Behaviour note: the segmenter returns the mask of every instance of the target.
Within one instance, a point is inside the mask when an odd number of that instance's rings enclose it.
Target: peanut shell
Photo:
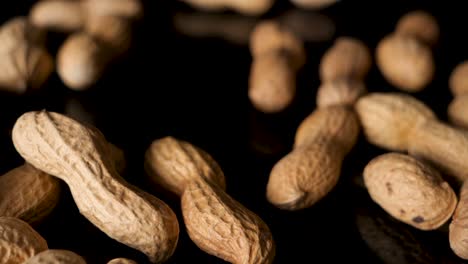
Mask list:
[[[335,105],[346,105],[353,106],[356,101],[364,94],[368,92],[363,82],[353,79],[341,78],[329,81],[326,81],[319,86],[317,93],[316,105],[320,108]]]
[[[325,8],[334,4],[338,2],[340,0],[291,0],[292,3],[298,7],[302,8],[313,9],[320,9]]]
[[[468,129],[468,93],[466,94],[459,95],[454,98],[449,105],[448,110],[448,117],[451,123],[455,125],[456,126],[466,129]]]
[[[42,0],[35,3],[31,9],[29,16],[31,23],[38,28],[62,32],[72,32],[77,31],[83,28],[86,18],[82,8],[81,1],[67,0]]]
[[[65,250],[60,250],[55,249],[51,250],[46,250],[27,260],[24,264],[86,264],[86,261],[80,256],[73,252]]]
[[[395,31],[398,34],[415,37],[421,41],[431,46],[435,44],[439,40],[440,31],[439,26],[436,20],[432,15],[427,12],[421,10],[411,11],[400,18],[396,26]]]
[[[274,2],[273,0],[181,0],[184,2],[196,8],[206,11],[222,11],[228,9],[230,9],[245,15],[249,15],[252,16],[256,15],[260,15],[266,12],[270,9]]]
[[[143,13],[143,6],[140,0],[81,0],[85,14],[88,16],[113,16],[124,17],[130,19],[138,19],[142,17]]]
[[[449,87],[453,95],[461,95],[465,93],[468,93],[468,61],[464,61],[464,62],[459,63],[453,70],[450,76],[449,81]]]
[[[94,37],[98,39],[112,49],[112,53],[116,53],[112,57],[125,53],[129,48],[131,43],[132,31],[131,24],[129,20],[121,17],[115,16],[92,16],[87,19],[85,26],[85,31]]]
[[[136,264],[138,263],[134,261],[129,259],[123,258],[117,258],[115,259],[114,259],[108,262],[107,264]]]

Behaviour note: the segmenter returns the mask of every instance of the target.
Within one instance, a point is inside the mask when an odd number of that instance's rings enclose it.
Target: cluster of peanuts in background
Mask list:
[[[371,198],[394,218],[420,230],[434,230],[451,220],[448,236],[451,248],[461,258],[468,259],[468,229],[465,221],[468,215],[468,184],[462,185],[468,176],[468,134],[463,130],[440,121],[428,106],[407,93],[368,93],[364,82],[372,66],[372,52],[363,42],[355,38],[342,36],[324,53],[319,66],[320,86],[317,92],[316,110],[303,120],[297,129],[292,150],[273,166],[266,189],[266,197],[271,204],[283,210],[298,210],[310,207],[326,196],[339,182],[342,163],[355,144],[361,129],[370,143],[393,152],[376,157],[364,168],[363,179]],[[150,262],[159,263],[168,260],[176,250],[180,227],[176,215],[165,202],[127,182],[120,176],[126,167],[124,153],[108,141],[97,128],[83,124],[65,115],[44,110],[25,113],[17,119],[12,132],[13,144],[26,163],[0,177],[0,263],[85,263],[85,259],[69,250],[49,249],[46,241],[32,228],[46,219],[60,198],[60,180],[67,184],[80,213],[108,236],[147,255]],[[73,89],[84,89],[96,82],[106,65],[129,47],[130,20],[141,16],[143,7],[135,0],[43,0],[32,8],[29,18],[16,18],[6,23],[0,31],[1,50],[0,86],[19,93],[41,86],[53,70],[52,57],[44,48],[40,30],[57,30],[71,33],[57,55],[57,71],[66,85]],[[183,222],[189,236],[200,249],[231,263],[272,263],[275,256],[275,243],[272,234],[264,221],[225,192],[226,182],[222,169],[208,153],[188,142],[171,137],[154,140],[145,154],[145,171],[149,180],[180,198]],[[315,38],[329,36],[329,31],[306,35],[304,30],[286,26],[281,21],[291,21],[287,19],[259,21],[248,36],[252,58],[248,95],[254,107],[267,114],[281,112],[291,105],[296,94],[296,75],[307,59],[303,42],[307,35]],[[430,83],[435,72],[435,64],[431,51],[439,36],[439,25],[432,16],[422,11],[415,11],[402,16],[393,32],[382,40],[376,48],[376,62],[383,76],[396,88],[409,92],[421,91]],[[468,87],[468,67],[465,62],[454,70],[449,83],[455,98],[449,109],[449,115],[455,126],[468,128],[466,104]],[[212,11],[230,9],[252,16],[264,13],[273,5],[273,0],[183,0],[197,8]],[[333,0],[292,0],[298,7],[319,8],[334,4]],[[183,20],[196,21],[197,17],[177,16],[175,24],[191,34],[200,33]],[[208,34],[223,34],[215,25],[210,25]],[[113,259],[109,263],[136,263],[127,259]],[[246,38],[235,36],[231,39],[241,43]],[[453,189],[462,186],[460,195]]]

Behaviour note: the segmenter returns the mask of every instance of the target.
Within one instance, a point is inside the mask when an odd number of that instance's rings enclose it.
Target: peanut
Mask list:
[[[73,197],[81,213],[90,221],[110,237],[146,254],[152,262],[161,262],[168,259],[173,253],[178,240],[179,229],[177,219],[173,211],[162,201],[142,191],[126,182],[117,172],[111,159],[107,142],[102,134],[97,132],[64,115],[43,110],[39,112],[28,112],[19,117],[13,128],[12,137],[15,148],[26,161],[41,170],[65,181],[69,187]]]
[[[112,57],[114,58],[118,55],[122,54],[128,50],[131,44],[131,40],[132,32],[131,23],[125,18],[116,16],[112,16],[92,16],[87,19],[85,26],[85,31],[94,37],[100,40],[106,45],[112,49]]]
[[[260,23],[256,26],[251,35],[250,47],[253,58],[249,81],[249,90],[248,95],[254,107],[263,112],[268,113],[274,113],[282,111],[290,105],[295,97],[296,89],[295,81],[296,77],[296,73],[305,62],[305,50],[302,42],[290,32],[286,29],[280,26],[277,22],[269,20]]]
[[[117,258],[115,259],[114,259],[108,262],[107,264],[136,264],[138,263],[134,261],[129,259],[123,258]]]
[[[366,88],[363,82],[353,79],[340,78],[333,80],[320,84],[322,85],[318,88],[317,95],[316,104],[319,108],[335,105],[348,105],[352,106],[361,96],[367,92]]]
[[[31,227],[25,222],[17,218],[9,217],[0,217],[0,264],[21,264],[31,257],[39,253],[48,249],[47,242]]]
[[[181,0],[184,2],[196,8],[207,11],[221,11],[226,9],[230,9],[245,15],[253,16],[256,15],[260,15],[267,12],[271,8],[274,3],[274,0]]]
[[[26,17],[18,16],[19,17],[14,17],[6,21],[0,28],[0,41],[2,44],[0,47],[0,53],[7,52],[13,49],[19,43],[25,43],[23,42],[32,43],[41,46],[44,42],[44,32],[36,28],[28,21]]]
[[[35,168],[27,163],[12,170],[0,177],[0,216],[16,217],[33,225],[42,221],[54,208],[59,201],[60,193],[60,185],[58,179],[47,174]]]
[[[338,181],[341,170],[341,164],[345,156],[356,142],[359,131],[358,119],[352,110],[344,106],[333,106],[317,109],[302,122],[297,131],[293,150],[273,166],[267,186],[267,199],[274,205],[282,209],[297,210],[310,207],[331,191]]]
[[[232,263],[272,263],[275,253],[275,245],[270,231],[266,224],[255,214],[236,201],[224,192],[225,184],[224,175],[219,167],[209,154],[187,142],[175,139],[171,137],[166,137],[153,142],[147,151],[145,157],[145,167],[151,181],[181,195],[181,208],[188,234],[197,246],[206,252]]]
[[[366,136],[369,142],[380,147],[392,150],[406,151],[423,159],[429,161],[444,172],[454,177],[461,182],[468,177],[468,166],[465,161],[468,159],[468,135],[462,131],[454,128],[439,121],[431,110],[424,104],[411,96],[398,93],[372,93],[359,99],[356,105],[356,110],[358,114]]]
[[[320,9],[325,8],[334,4],[338,2],[340,0],[291,0],[292,3],[298,7],[302,8],[315,9]]]
[[[448,117],[451,122],[455,125],[463,128],[468,129],[468,120],[467,115],[468,107],[466,106],[468,101],[468,79],[466,76],[468,72],[468,60],[458,64],[452,72],[450,76],[449,83],[449,87],[454,97],[448,108]]]
[[[83,5],[84,11],[87,16],[114,16],[121,17],[129,19],[140,19],[143,15],[143,6],[140,0],[81,0]]]
[[[404,35],[413,36],[430,46],[433,46],[437,42],[439,38],[440,32],[439,26],[435,18],[430,14],[424,11],[420,10],[416,10],[408,13],[401,17],[397,23],[395,30],[396,33]]]
[[[77,31],[83,28],[86,18],[84,13],[83,13],[81,1],[69,0],[43,0],[38,2],[32,7],[29,15],[31,23],[39,28],[62,32],[72,32]]]
[[[448,183],[443,180],[439,172],[430,166],[410,156],[396,153],[388,153],[379,156],[370,161],[366,166],[363,173],[364,181],[371,198],[387,212],[395,218],[416,228],[423,230],[431,230],[439,228],[442,225],[451,217],[457,204],[457,198],[455,193]]]
[[[452,72],[449,78],[449,87],[453,95],[457,96],[463,94],[468,93],[468,61],[463,61],[456,66]]]
[[[468,233],[468,229],[466,224],[468,212],[467,210],[468,206],[468,181],[465,181],[461,188],[459,202],[456,209],[449,227],[449,238],[450,246],[456,255],[463,259],[468,260],[468,239],[467,241]]]
[[[363,80],[370,70],[372,63],[372,59],[368,47],[361,41],[357,39],[349,37],[340,37],[335,40],[333,46],[323,55],[319,67],[320,80],[323,82],[335,80],[341,78],[353,78],[359,80]]]
[[[24,262],[24,264],[86,264],[86,261],[80,256],[73,252],[65,250],[59,250],[55,249],[53,250],[47,250],[40,253]]]

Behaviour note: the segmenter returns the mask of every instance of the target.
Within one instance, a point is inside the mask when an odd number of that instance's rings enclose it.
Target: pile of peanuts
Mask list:
[[[291,151],[272,166],[266,189],[266,199],[278,209],[293,211],[309,208],[327,196],[339,182],[342,164],[356,143],[361,129],[368,142],[391,152],[372,158],[362,171],[362,178],[370,198],[392,217],[414,228],[426,231],[438,229],[450,221],[448,239],[453,252],[461,258],[468,259],[468,150],[468,117],[468,62],[463,62],[453,70],[448,84],[455,98],[448,108],[449,118],[454,125],[443,123],[429,107],[409,93],[420,91],[429,85],[435,73],[435,64],[432,51],[439,38],[439,25],[431,15],[423,11],[414,11],[403,16],[396,25],[395,31],[381,40],[375,49],[376,65],[389,84],[406,92],[376,93],[366,88],[366,78],[373,65],[371,50],[363,41],[351,36],[339,36],[322,57],[319,66],[320,85],[316,95],[316,109],[298,125]],[[148,181],[180,199],[181,220],[163,200],[127,182],[122,176],[125,169],[125,153],[108,141],[98,128],[61,113],[42,110],[26,112],[17,118],[11,134],[14,147],[25,163],[0,177],[0,264],[35,263],[86,263],[85,258],[66,249],[50,249],[46,241],[34,228],[46,220],[61,198],[61,182],[67,185],[80,213],[107,236],[146,255],[151,263],[161,263],[170,259],[177,249],[180,227],[184,226],[191,240],[203,251],[231,263],[273,263],[277,247],[270,228],[257,214],[240,203],[226,191],[226,180],[222,169],[210,154],[189,142],[169,136],[156,139],[149,145],[144,156],[144,170]],[[12,92],[21,93],[41,87],[53,71],[54,63],[44,44],[46,30],[71,34],[57,53],[57,72],[67,87],[77,90],[87,89],[97,81],[108,64],[130,47],[131,21],[142,17],[143,7],[137,0],[43,0],[34,4],[28,17],[19,17],[6,22],[0,30],[0,86]],[[248,94],[254,108],[266,114],[275,114],[294,106],[297,72],[306,64],[307,56],[303,38],[274,18],[258,22],[250,32],[249,46],[252,57]],[[274,0],[183,0],[198,8],[211,11],[230,9],[252,16],[265,13],[273,6]],[[334,4],[334,0],[292,0],[298,7],[319,8]],[[137,263],[131,259],[115,258],[107,263]]]

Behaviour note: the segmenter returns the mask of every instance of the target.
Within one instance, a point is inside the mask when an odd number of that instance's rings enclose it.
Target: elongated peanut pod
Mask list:
[[[275,254],[273,238],[269,229],[265,223],[256,215],[230,197],[219,187],[202,180],[191,181],[182,195],[182,211],[189,236],[199,247],[208,253],[219,257],[231,263],[272,263]]]
[[[52,250],[47,250],[40,253],[24,262],[24,264],[86,264],[86,261],[82,257],[75,253],[67,250],[60,250],[54,249]]]
[[[371,198],[393,217],[414,227],[423,230],[433,230],[438,228],[446,222],[452,215],[457,204],[457,197],[455,193],[448,183],[443,180],[439,172],[427,164],[420,161],[410,156],[396,153],[389,153],[377,157],[370,161],[365,168],[363,173],[364,181]]]
[[[25,164],[18,167],[12,170],[0,177],[0,216],[17,217],[31,224],[35,224],[41,222],[54,208],[59,201],[60,193],[60,187],[59,180],[35,168],[26,162]]]
[[[462,186],[460,193],[459,203],[458,204],[449,227],[449,238],[450,246],[457,256],[466,260],[468,260],[468,228],[467,224],[468,218],[468,182],[465,182]]]
[[[30,226],[25,222],[17,218],[9,217],[0,217],[0,264],[21,264],[28,259],[37,254],[48,249],[47,242]]]
[[[455,97],[449,105],[448,110],[448,117],[451,123],[455,125],[456,126],[463,128],[468,129],[468,93],[467,93]]]
[[[355,143],[359,132],[359,125],[357,117],[353,111],[343,106],[337,106],[316,110],[308,117],[301,124],[296,134],[295,147],[292,151],[275,164],[271,172],[267,187],[267,200],[281,209],[297,210],[309,207],[321,199],[332,190],[338,181],[340,174],[342,161]]]
[[[83,12],[81,1],[57,0],[44,0],[36,3],[31,9],[29,16],[32,24],[39,28],[63,32],[71,32],[79,30],[83,27],[86,19],[85,15]]]
[[[341,78],[340,78],[322,83],[318,89],[317,93],[317,97],[316,101],[317,107],[325,107],[335,105],[346,105],[353,106],[356,101],[364,94],[367,92],[366,88],[363,82],[353,79]]]
[[[173,253],[178,240],[179,229],[177,219],[173,211],[162,201],[140,190],[124,181],[118,174],[112,162],[107,142],[102,135],[70,118],[60,114],[46,111],[28,112],[19,117],[14,126],[12,134],[14,146],[23,158],[37,168],[60,178],[66,182],[81,213],[97,227],[110,237],[133,248],[137,249],[146,254],[152,262],[161,262],[169,258]]]
[[[108,262],[107,264],[136,264],[138,263],[134,261],[129,259],[123,258],[117,258],[115,259],[114,259]]]
[[[211,11],[221,11],[226,9],[230,9],[245,15],[260,15],[266,12],[270,9],[274,2],[273,0],[181,0],[194,7],[202,10]]]

